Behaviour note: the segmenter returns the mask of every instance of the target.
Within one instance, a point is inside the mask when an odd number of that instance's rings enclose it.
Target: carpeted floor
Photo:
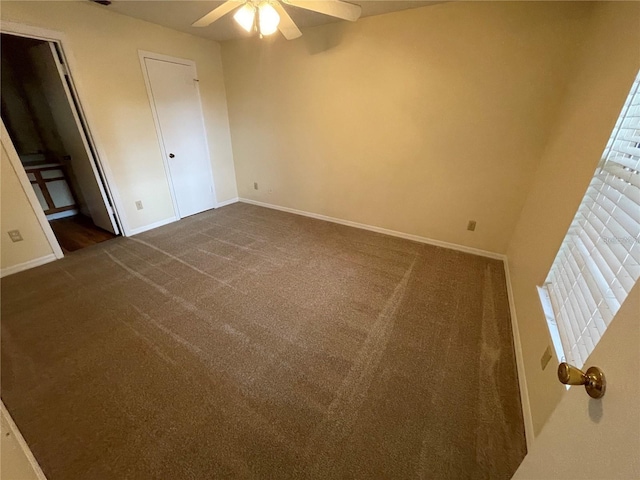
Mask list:
[[[233,204],[134,237],[114,239],[70,254],[65,259],[2,279],[2,398],[49,480],[130,479],[292,478],[379,479],[422,478],[509,479],[525,455],[525,443],[503,267],[501,262],[245,204]]]

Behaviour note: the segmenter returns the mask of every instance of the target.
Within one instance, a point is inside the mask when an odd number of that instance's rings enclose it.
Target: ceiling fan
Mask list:
[[[300,37],[302,33],[288,14],[283,5],[297,7],[350,21],[356,21],[361,15],[361,6],[338,0],[228,0],[192,24],[195,27],[206,27],[233,10],[238,9],[234,16],[237,23],[248,32],[257,31],[261,36],[274,34],[278,29],[286,39],[290,40]]]

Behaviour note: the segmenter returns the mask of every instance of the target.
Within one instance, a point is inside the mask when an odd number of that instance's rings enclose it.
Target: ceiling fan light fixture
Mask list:
[[[258,22],[261,35],[270,35],[276,32],[280,21],[280,17],[278,13],[275,9],[271,4],[267,2],[262,2],[258,8],[259,22]]]
[[[246,2],[234,15],[234,19],[242,28],[248,32],[251,32],[254,26],[256,9],[252,3]]]
[[[355,21],[361,16],[361,6],[341,0],[227,0],[193,23],[192,27],[206,27],[238,8],[233,17],[241,27],[248,32],[257,31],[260,37],[273,34],[279,29],[288,41],[301,37],[302,33],[284,7],[295,7],[344,20]]]

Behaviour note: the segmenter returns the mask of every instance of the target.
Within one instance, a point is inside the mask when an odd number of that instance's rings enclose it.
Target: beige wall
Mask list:
[[[224,43],[222,50],[239,194],[247,198],[495,252],[505,252],[556,113],[584,27],[593,6],[589,3],[513,2],[448,3],[363,19],[354,24],[338,23],[307,29],[298,41],[248,39]],[[470,218],[479,222],[473,234],[465,229]]]
[[[446,4],[364,19],[354,24],[339,23],[308,29],[299,41],[247,40],[226,43],[222,51],[240,196],[478,248],[508,254],[535,431],[539,431],[564,393],[551,367],[541,372],[539,359],[550,340],[534,287],[543,281],[595,167],[640,61],[640,3],[481,2]],[[113,172],[132,229],[156,222],[172,214],[169,194],[137,54],[137,48],[193,59],[198,66],[219,202],[236,195],[218,45],[105,11],[93,4],[49,2],[44,4],[3,2],[2,18],[67,32],[76,62],[81,98],[90,110],[90,121]],[[2,239],[6,237],[6,192],[12,192],[3,159]],[[28,204],[10,209],[28,224]],[[52,253],[36,241],[30,257]],[[468,218],[479,221],[476,233],[465,231]],[[146,204],[142,212],[135,211],[134,201],[140,199]],[[2,241],[2,265],[9,261]],[[12,253],[11,262],[23,257]]]
[[[640,62],[640,4],[616,2],[481,2],[445,4],[359,20],[356,24],[339,23],[308,29],[299,41],[249,39],[224,43],[222,51],[239,193],[242,197],[497,252],[508,253],[535,432],[539,432],[564,392],[555,377],[554,367],[541,372],[540,357],[550,341],[535,287],[543,281],[597,163]],[[479,221],[476,233],[465,231],[468,218]]]
[[[0,479],[39,480],[46,480],[42,472],[25,441],[3,404],[0,416]]]
[[[513,478],[521,480],[558,479],[640,479],[640,437],[638,430],[640,423],[640,411],[638,404],[640,385],[637,379],[640,368],[640,324],[637,319],[640,308],[640,282],[634,288],[587,362],[588,366],[595,365],[603,369],[607,382],[607,391],[601,400],[590,399],[582,386],[572,387],[564,396]]]
[[[138,56],[138,49],[194,60],[197,66],[218,202],[237,197],[219,44],[135,19],[110,12],[106,8],[87,2],[9,2],[2,1],[1,20],[21,23],[62,32],[66,35],[70,52],[75,60],[70,66],[100,152],[113,174],[114,181],[129,229],[138,229],[172,217],[174,213],[160,150]],[[139,211],[135,207],[136,200],[142,200],[145,208]]]
[[[585,26],[589,35],[582,46],[581,58],[575,69],[567,92],[560,107],[560,114],[553,128],[507,252],[525,365],[526,376],[535,432],[539,432],[565,391],[558,382],[553,361],[543,372],[539,361],[547,345],[552,345],[536,291],[536,285],[542,285],[600,158],[624,101],[640,66],[640,4],[633,2],[603,2],[595,5],[591,24]]]
[[[0,201],[0,268],[4,269],[54,254],[20,183],[13,167],[9,160],[7,150],[13,147],[5,147],[5,139],[2,137],[0,180],[0,190],[1,194]],[[7,232],[16,229],[20,231],[24,240],[14,243],[9,238]]]

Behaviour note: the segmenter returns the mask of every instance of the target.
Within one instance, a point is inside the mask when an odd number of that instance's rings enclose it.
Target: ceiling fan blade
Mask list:
[[[282,0],[286,3],[294,6],[350,21],[355,21],[361,16],[361,6],[337,0]]]
[[[229,0],[224,3],[213,10],[192,24],[193,27],[204,27],[208,26],[237,7],[242,3],[237,0]]]
[[[278,13],[280,17],[280,22],[278,28],[283,35],[287,40],[291,40],[300,37],[302,33],[293,21],[280,2],[273,2],[272,5]]]

